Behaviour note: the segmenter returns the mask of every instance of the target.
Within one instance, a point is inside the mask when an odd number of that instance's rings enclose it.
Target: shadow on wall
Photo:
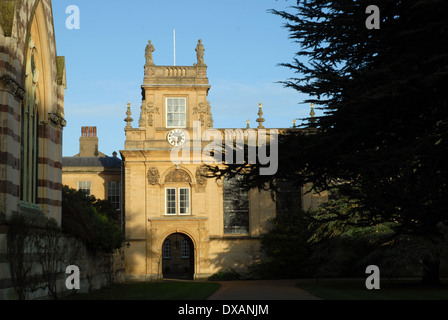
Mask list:
[[[146,244],[146,226],[139,226],[129,229],[125,228],[125,233],[124,252],[125,260],[126,280],[146,280],[146,251],[147,253]],[[132,235],[143,235],[145,236],[134,237]]]
[[[172,233],[164,239],[159,239],[157,246],[161,245],[156,251],[147,247],[147,234],[146,226],[136,226],[128,230],[124,248],[127,280],[140,281],[146,281],[161,280],[165,278],[189,279],[207,277],[216,273],[229,272],[237,273],[239,277],[248,279],[256,276],[251,274],[250,266],[260,262],[261,258],[259,238],[233,236],[214,238],[209,238],[209,257],[203,257],[201,252],[198,253],[192,241],[187,235],[180,233]],[[129,236],[133,234],[145,235],[145,238],[134,239]],[[152,256],[152,262],[147,261],[147,254]],[[208,263],[203,262],[208,259]]]
[[[211,280],[253,279],[259,277],[255,274],[253,274],[251,267],[258,263],[262,260],[262,254],[260,250],[260,238],[242,237],[232,237],[210,239],[210,272],[212,273]]]

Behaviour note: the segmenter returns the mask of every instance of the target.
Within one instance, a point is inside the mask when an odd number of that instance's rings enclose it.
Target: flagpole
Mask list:
[[[175,43],[175,29],[173,29],[173,39],[174,55],[174,67],[176,64],[176,54],[175,50],[176,52]]]

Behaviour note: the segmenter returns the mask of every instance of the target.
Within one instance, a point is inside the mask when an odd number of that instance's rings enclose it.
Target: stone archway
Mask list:
[[[176,279],[194,279],[194,272],[195,268],[194,263],[194,244],[190,237],[183,233],[173,233],[167,236],[162,244],[162,270],[163,278]]]

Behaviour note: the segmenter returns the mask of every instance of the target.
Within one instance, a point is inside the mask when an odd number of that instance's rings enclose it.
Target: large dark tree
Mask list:
[[[396,239],[418,239],[427,244],[427,253],[420,256],[425,270],[424,281],[438,282],[440,248],[446,248],[444,236],[448,223],[448,107],[447,103],[448,65],[448,0],[375,1],[367,0],[298,0],[297,5],[286,11],[272,11],[287,20],[285,27],[300,49],[291,63],[284,63],[298,76],[283,82],[286,86],[308,95],[312,103],[322,110],[322,116],[315,118],[314,128],[281,137],[279,148],[279,169],[274,176],[258,176],[258,165],[245,166],[247,185],[274,188],[277,178],[288,179],[299,184],[311,182],[316,189],[327,190],[337,181],[339,193],[356,200],[359,206],[341,215],[334,215],[334,219],[353,222],[353,214],[358,225],[365,226],[392,223]],[[380,11],[380,29],[367,29],[365,20],[371,15],[365,11],[369,5],[377,5]],[[230,165],[215,171],[215,174],[230,174],[241,169],[242,165]]]

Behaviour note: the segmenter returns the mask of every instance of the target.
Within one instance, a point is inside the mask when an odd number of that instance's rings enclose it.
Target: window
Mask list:
[[[171,258],[171,241],[168,239],[166,239],[163,244],[162,249],[162,257],[167,259]]]
[[[120,182],[118,181],[108,181],[107,184],[107,200],[108,200],[117,208],[115,209],[120,209]]]
[[[86,195],[90,195],[90,191],[91,187],[90,181],[79,181],[78,184],[78,190],[83,190],[88,194]]]
[[[40,121],[39,106],[40,94],[36,84],[38,80],[39,70],[37,63],[38,61],[37,52],[32,41],[30,41],[30,45],[27,66],[26,65],[27,74],[31,75],[26,78],[25,89],[26,87],[26,95],[21,106],[21,119],[20,160],[20,200],[30,203],[37,203],[38,195],[38,183],[39,179],[38,174],[39,134],[39,125]]]
[[[183,214],[187,215],[190,214],[190,189],[188,188],[179,188],[179,214]]]
[[[176,213],[176,188],[167,188],[166,191],[166,214],[169,215],[175,215]]]
[[[240,177],[237,176],[231,179],[224,177],[223,186],[223,204],[224,234],[249,234],[249,202],[248,191],[241,187]]]
[[[166,202],[166,208],[165,213],[168,215],[187,215],[191,214],[190,209],[190,188],[165,188]]]
[[[185,239],[182,240],[181,249],[181,258],[189,258],[190,256],[189,251],[190,253],[190,247],[188,241]]]
[[[186,127],[186,98],[166,98],[166,127]]]

